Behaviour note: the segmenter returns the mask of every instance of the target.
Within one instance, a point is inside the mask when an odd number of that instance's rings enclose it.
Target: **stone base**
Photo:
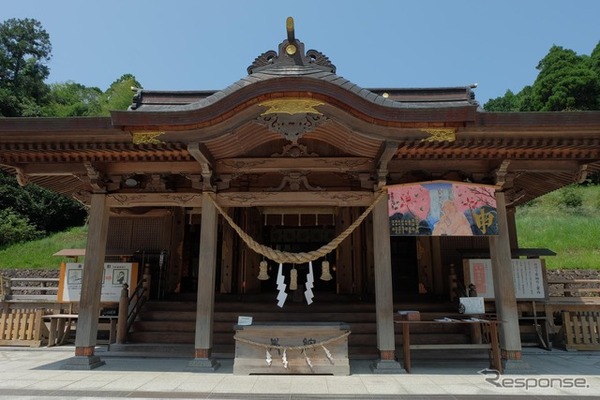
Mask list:
[[[503,371],[504,374],[527,374],[535,372],[529,363],[525,361],[521,360],[510,360],[502,359]]]
[[[213,372],[217,370],[221,365],[219,362],[214,359],[210,358],[196,358],[189,362],[185,370],[191,372]]]
[[[406,373],[405,369],[401,365],[399,362],[392,360],[383,360],[379,359],[373,363],[370,367],[373,373],[380,374],[401,374]]]
[[[66,361],[66,363],[61,366],[60,369],[65,370],[91,370],[99,367],[106,364],[97,356],[94,355],[90,356],[77,356],[73,357]]]

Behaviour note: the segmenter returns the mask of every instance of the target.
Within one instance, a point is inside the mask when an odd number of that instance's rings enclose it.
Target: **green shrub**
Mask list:
[[[34,226],[30,224],[28,219],[8,208],[0,211],[0,248],[11,244],[24,242],[38,239],[44,236],[45,232],[43,231],[38,231]]]
[[[564,188],[560,192],[560,205],[562,208],[569,209],[575,211],[581,208],[583,204],[583,197],[580,190],[573,186],[569,186]]]

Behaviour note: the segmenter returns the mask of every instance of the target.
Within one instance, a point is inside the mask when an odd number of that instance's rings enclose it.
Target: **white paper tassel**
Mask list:
[[[281,308],[284,304],[287,297],[287,295],[285,292],[286,286],[284,282],[284,278],[282,270],[283,266],[280,262],[279,266],[277,278],[277,288],[279,292],[277,298],[278,302],[277,305]]]
[[[282,363],[285,369],[286,368],[287,370],[288,366],[288,362],[287,358],[286,349],[284,349],[282,357]]]
[[[307,364],[311,370],[311,371],[313,370],[313,366],[311,361],[309,357],[308,357],[306,353],[306,349],[302,349],[304,350],[302,351],[305,358],[305,360]]]
[[[332,355],[328,349],[324,346],[323,345],[321,346],[325,353],[327,357],[331,364],[334,364]]]
[[[314,296],[312,289],[314,286],[314,276],[313,271],[312,262],[309,262],[309,271],[307,275],[306,282],[306,289],[304,293],[305,297],[306,300],[308,305],[312,304],[312,300]]]
[[[297,290],[298,288],[297,282],[298,272],[295,268],[292,268],[291,272],[290,270],[290,284],[289,286],[290,290]]]
[[[271,354],[267,348],[266,350],[266,362],[268,366],[271,366],[272,364],[272,358]]]

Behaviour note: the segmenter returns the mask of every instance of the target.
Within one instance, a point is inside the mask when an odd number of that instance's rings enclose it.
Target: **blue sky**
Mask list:
[[[517,92],[524,86],[532,83],[537,74],[536,66],[554,44],[589,55],[600,39],[600,1],[594,0],[438,0],[403,1],[397,0],[342,1],[338,0],[229,0],[197,1],[187,0],[109,0],[95,1],[73,0],[4,0],[0,10],[0,22],[10,18],[36,18],[50,34],[53,47],[49,83],[72,81],[106,90],[111,83],[125,73],[133,73],[146,90],[219,90],[242,78],[255,57],[267,50],[276,50],[279,43],[286,38],[285,21],[288,16],[294,17],[297,37],[309,49],[321,51],[336,65],[338,74],[365,88],[401,88],[463,86],[478,83],[476,98],[483,105],[488,99],[503,95],[507,89]]]

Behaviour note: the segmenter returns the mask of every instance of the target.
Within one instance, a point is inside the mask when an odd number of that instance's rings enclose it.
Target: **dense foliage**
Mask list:
[[[131,103],[133,94],[131,87],[142,87],[133,75],[125,74],[113,82],[106,91],[74,82],[46,84],[45,81],[49,75],[50,70],[47,64],[51,57],[52,48],[49,34],[45,31],[40,22],[34,19],[10,19],[0,24],[0,117],[77,117],[110,115],[110,110],[125,110]],[[87,212],[83,206],[73,200],[51,192],[32,184],[21,188],[13,177],[0,172],[0,248],[12,243],[17,243],[36,239],[49,234],[84,224]]]
[[[0,24],[0,117],[65,117],[88,116],[108,116],[111,110],[124,110],[132,103],[132,87],[141,88],[141,85],[132,74],[125,74],[113,82],[105,92],[96,87],[90,87],[74,82],[45,84],[45,79],[49,76],[50,70],[47,63],[51,58],[52,48],[49,35],[43,28],[39,21],[32,19],[10,19]]]
[[[18,185],[15,178],[0,172],[0,213],[0,247],[12,243],[35,239],[48,233],[61,231],[73,226],[81,226],[85,221],[88,212],[81,204],[63,196],[49,191],[38,186],[30,184],[23,188]]]
[[[509,112],[516,111],[571,111],[600,110],[600,41],[590,55],[577,55],[574,51],[554,45],[536,67],[540,71],[534,83],[523,88],[520,92],[516,94],[509,90],[501,97],[489,100],[484,106],[485,111]]]
[[[9,19],[0,25],[0,116],[10,117],[23,116],[35,116],[40,115],[40,100],[44,99],[48,92],[48,88],[44,81],[48,76],[50,71],[46,63],[51,57],[51,45],[48,33],[44,30],[39,22],[33,19]]]

